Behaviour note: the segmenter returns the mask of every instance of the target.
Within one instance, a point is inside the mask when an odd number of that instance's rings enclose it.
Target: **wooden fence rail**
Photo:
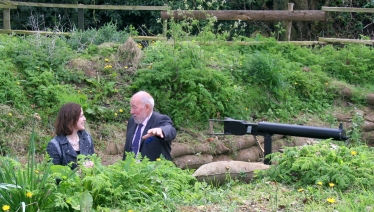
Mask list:
[[[112,5],[95,5],[73,4],[64,4],[44,3],[24,2],[4,1],[0,1],[0,8],[3,8],[3,14],[4,30],[11,30],[10,17],[10,9],[17,9],[17,6],[40,7],[61,8],[65,8],[78,9],[78,29],[84,30],[84,9],[110,10],[149,10],[147,11],[153,10],[164,11],[168,9],[168,5],[160,6],[134,6]],[[166,20],[164,23],[166,24]]]
[[[327,7],[323,6],[321,10],[323,11],[330,12],[352,12],[356,13],[360,12],[369,13],[374,13],[374,8],[360,8],[344,7]]]
[[[217,20],[236,20],[249,21],[253,20],[272,21],[325,21],[325,12],[318,10],[301,10],[297,11],[281,10],[193,10],[189,11],[183,10],[178,11],[172,11],[171,14],[165,11],[161,11],[161,19],[168,19],[173,18],[177,20],[182,20],[186,18],[193,18],[199,20],[208,19],[206,18],[215,16]]]

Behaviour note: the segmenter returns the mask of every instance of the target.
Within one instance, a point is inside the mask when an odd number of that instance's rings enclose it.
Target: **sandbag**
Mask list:
[[[180,156],[186,155],[190,155],[195,154],[195,152],[191,144],[181,143],[179,143],[173,142],[171,146],[171,156],[172,158],[176,158]]]
[[[261,149],[257,146],[253,146],[251,147],[246,149],[240,150],[234,158],[234,160],[238,161],[251,162],[258,162],[262,157],[262,153]]]
[[[196,153],[209,154],[214,155],[223,154],[229,152],[230,150],[231,149],[227,148],[223,142],[217,139],[212,140],[214,141],[202,143],[194,145],[193,146],[194,149]]]
[[[182,169],[196,169],[205,164],[210,163],[214,160],[212,155],[202,154],[199,155],[187,155],[181,156],[172,160],[176,166]]]
[[[192,143],[188,144],[184,143],[172,143],[171,150],[171,154],[172,158],[176,158],[185,155],[191,155],[199,153],[204,154],[208,154],[215,155],[227,153],[231,150],[225,146],[223,142],[217,139],[213,140],[209,142],[197,143]]]
[[[243,182],[249,182],[253,179],[254,171],[267,169],[271,166],[258,162],[254,162],[232,161],[217,161],[219,162],[214,162],[203,165],[198,168],[193,174],[196,179],[201,182],[206,182],[209,184],[220,185],[230,179],[234,179],[239,180]]]
[[[213,157],[213,162],[220,161],[232,161],[233,159],[228,155],[216,155],[214,156]]]
[[[241,135],[243,136],[238,136],[232,137],[229,141],[225,142],[228,147],[233,151],[235,151],[248,148],[256,144],[256,142],[253,136],[251,135]]]
[[[374,105],[374,94],[368,94],[367,97],[367,103],[371,105]]]

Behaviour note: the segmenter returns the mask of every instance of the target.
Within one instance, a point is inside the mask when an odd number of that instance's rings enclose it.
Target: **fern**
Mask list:
[[[373,151],[366,146],[358,146],[349,148],[345,146],[339,146],[330,143],[331,141],[327,140],[313,146],[304,146],[301,148],[295,147],[285,148],[285,152],[280,156],[279,153],[271,155],[275,163],[270,169],[261,173],[264,177],[268,177],[272,180],[285,183],[292,184],[299,186],[312,185],[322,181],[326,186],[329,183],[334,183],[336,188],[343,190],[356,186],[364,186],[364,188],[374,188],[374,183],[373,182],[374,178],[372,174],[372,167],[373,163],[372,160],[362,160],[365,158],[372,155]],[[352,151],[359,151],[359,154],[351,154]]]

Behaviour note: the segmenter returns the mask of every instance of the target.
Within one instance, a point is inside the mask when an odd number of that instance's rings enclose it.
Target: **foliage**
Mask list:
[[[98,45],[105,43],[105,42],[124,43],[130,35],[125,31],[127,30],[119,31],[118,32],[117,25],[110,22],[106,24],[98,29],[93,28],[83,31],[78,31],[72,34],[67,41],[67,43],[70,47],[78,52],[82,52],[91,46],[91,48]],[[92,54],[92,49],[90,53]]]
[[[175,166],[172,162],[162,159],[152,162],[145,158],[139,161],[133,157],[127,157],[125,161],[121,161],[109,166],[105,166],[101,165],[100,159],[95,155],[89,158],[94,161],[95,165],[92,169],[81,166],[81,172],[71,178],[67,178],[67,173],[60,166],[55,168],[55,176],[62,179],[56,193],[53,194],[55,201],[50,207],[62,210],[69,208],[78,209],[84,199],[86,199],[88,194],[92,197],[92,202],[91,207],[96,208],[110,208],[133,209],[137,207],[149,207],[162,209],[175,207],[166,203],[171,199],[180,198],[181,193],[192,186],[196,180],[187,172],[183,171]]]
[[[343,48],[335,48],[332,46],[327,46],[321,50],[321,54],[323,54],[325,59],[323,62],[324,66],[324,71],[335,78],[348,82],[350,84],[373,84],[374,82],[373,52],[371,47],[366,47],[364,48],[360,45],[348,45]]]
[[[350,188],[359,188],[368,191],[372,191],[372,150],[360,145],[345,146],[341,143],[331,144],[326,141],[314,146],[300,148],[287,148],[285,153],[271,155],[274,166],[268,172],[258,175],[264,179],[279,182],[291,186],[280,190],[280,184],[267,181],[259,181],[253,184],[242,184],[232,181],[220,187],[214,187],[196,181],[191,175],[191,170],[182,170],[174,166],[172,162],[163,160],[151,162],[146,159],[127,157],[126,161],[120,161],[110,166],[103,166],[97,154],[89,158],[96,163],[92,170],[81,166],[76,170],[47,163],[47,157],[38,165],[33,156],[38,149],[44,154],[45,144],[51,137],[52,120],[55,116],[60,105],[69,101],[80,103],[97,131],[94,140],[98,147],[104,147],[106,142],[112,140],[110,127],[123,129],[124,122],[129,116],[129,99],[132,93],[141,89],[149,91],[155,98],[156,109],[169,115],[178,126],[195,126],[207,124],[207,119],[228,117],[255,121],[264,119],[291,122],[300,121],[300,116],[319,115],[341,97],[332,82],[338,82],[344,85],[357,84],[352,90],[363,94],[372,92],[372,78],[368,76],[373,49],[367,46],[355,45],[338,48],[319,46],[312,48],[276,43],[274,38],[266,38],[256,35],[253,39],[238,35],[242,30],[238,25],[231,31],[220,31],[214,28],[215,20],[211,18],[202,24],[192,20],[184,22],[170,22],[170,34],[173,40],[153,42],[141,49],[144,56],[137,69],[121,62],[117,55],[118,44],[105,46],[92,43],[89,37],[101,33],[93,31],[80,34],[70,40],[56,36],[28,36],[0,35],[0,75],[0,107],[0,133],[6,137],[0,139],[1,154],[10,155],[13,143],[20,143],[22,139],[12,139],[8,135],[21,134],[27,125],[24,117],[36,110],[46,119],[39,125],[48,135],[38,135],[33,129],[31,141],[40,141],[27,146],[30,156],[26,167],[7,158],[1,157],[1,197],[0,205],[10,205],[12,209],[20,207],[20,203],[25,202],[29,208],[51,211],[93,210],[102,211],[124,210],[149,211],[177,211],[182,206],[218,205],[217,210],[238,211],[245,202],[271,204],[273,211],[278,207],[298,211],[337,209],[331,202],[332,197],[343,199]],[[114,33],[114,25],[109,25],[98,38],[99,44],[106,39],[119,39],[122,35],[127,36],[124,32]],[[362,117],[355,116],[353,129],[349,133],[353,141],[360,141]],[[77,57],[85,59],[89,67],[74,67],[69,63]],[[357,68],[348,67],[341,63],[347,54]],[[305,188],[306,203],[292,186]],[[361,196],[362,203],[351,209],[360,209],[370,204]],[[243,45],[246,41],[260,42],[255,45]],[[282,195],[286,196],[280,205],[278,198]],[[362,103],[353,97],[352,104]],[[336,121],[331,115],[327,117],[332,123]],[[358,79],[367,77],[361,85]],[[26,192],[32,192],[32,203],[29,196]],[[348,70],[353,73],[346,73],[340,69]],[[56,179],[62,180],[57,187]],[[294,197],[290,203],[288,195]],[[258,191],[249,196],[250,191]],[[234,42],[225,42],[230,38]],[[324,186],[318,187],[320,181]],[[84,37],[87,41],[79,40]]]
[[[232,81],[229,76],[224,72],[220,72],[208,67],[207,62],[198,58],[204,57],[204,51],[197,45],[193,43],[187,44],[182,44],[175,47],[164,45],[160,42],[147,49],[147,58],[144,62],[151,65],[138,71],[138,75],[132,86],[132,90],[144,90],[151,91],[156,101],[156,108],[162,112],[171,115],[177,125],[195,120],[198,121],[204,121],[210,118],[228,116],[240,117],[241,111],[235,111],[235,107],[230,102],[238,100],[242,97],[240,89],[234,86]],[[180,111],[179,108],[186,108]]]
[[[268,170],[262,173],[262,176],[269,177],[270,180],[287,184],[292,184],[299,187],[307,185],[316,185],[319,181],[324,186],[334,187],[340,190],[345,190],[354,187],[361,187],[365,189],[373,189],[373,176],[371,175],[373,163],[373,150],[364,145],[360,145],[349,147],[332,143],[329,139],[316,145],[299,147],[286,147],[284,153],[274,153],[270,155],[271,161],[274,165]]]
[[[19,211],[22,207],[22,211],[28,211],[32,212],[48,206],[53,201],[49,196],[55,188],[54,181],[51,181],[49,170],[51,165],[47,163],[38,164],[35,160],[35,138],[34,129],[38,116],[37,114],[33,119],[34,121],[30,140],[30,144],[28,154],[28,162],[25,169],[19,162],[7,157],[0,157],[1,168],[0,169],[0,205],[8,205],[12,211]]]

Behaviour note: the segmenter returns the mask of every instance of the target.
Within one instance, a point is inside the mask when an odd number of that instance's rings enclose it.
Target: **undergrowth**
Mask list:
[[[218,33],[213,27],[215,20],[211,17],[203,27],[194,21],[186,22],[170,21],[168,32],[173,40],[150,42],[148,46],[138,45],[130,39],[123,40],[132,30],[118,32],[112,24],[101,30],[90,30],[65,38],[55,35],[46,37],[39,35],[24,36],[0,35],[0,103],[1,107],[0,118],[0,149],[3,156],[16,155],[18,151],[30,150],[32,162],[24,166],[9,157],[1,157],[1,187],[0,206],[6,211],[5,204],[13,209],[27,202],[30,209],[56,210],[67,211],[90,209],[100,211],[122,210],[145,211],[175,211],[183,207],[203,206],[225,211],[235,211],[243,207],[254,205],[261,211],[291,210],[342,210],[346,208],[354,210],[369,210],[369,198],[373,198],[373,165],[372,150],[359,142],[361,134],[359,125],[353,127],[349,134],[358,145],[350,145],[325,141],[313,146],[286,148],[285,153],[271,155],[273,165],[268,171],[257,175],[258,181],[248,184],[230,180],[220,188],[197,181],[191,177],[191,170],[180,170],[172,162],[161,159],[155,162],[139,161],[129,157],[110,166],[103,166],[98,155],[91,156],[96,166],[92,169],[81,168],[79,172],[73,172],[67,167],[52,166],[44,156],[37,165],[34,153],[45,154],[45,144],[52,138],[54,117],[59,107],[68,100],[82,104],[88,120],[94,127],[94,141],[123,143],[123,138],[110,137],[117,125],[124,125],[129,115],[129,99],[136,90],[147,90],[155,97],[155,110],[170,115],[177,128],[195,128],[205,125],[210,117],[219,119],[227,117],[255,122],[263,120],[292,123],[307,115],[320,116],[337,101],[346,98],[348,94],[358,94],[349,96],[351,104],[366,104],[366,94],[372,92],[373,79],[372,47],[363,45],[306,47],[277,43],[274,38],[264,38],[259,35],[253,38],[240,36],[242,22],[237,23],[233,32]],[[138,62],[123,63],[120,52],[125,53],[124,46],[129,46],[139,58]],[[42,118],[36,131],[26,118],[38,112]],[[14,135],[24,134],[32,126],[31,144],[25,137],[18,138]],[[262,41],[256,45],[244,45],[236,41]],[[336,124],[334,117],[327,115],[323,118],[331,124]],[[363,121],[358,117],[354,117],[355,124]],[[191,36],[193,30],[199,36]],[[235,42],[226,42],[229,37]],[[111,45],[106,42],[120,42]],[[63,180],[56,185],[56,179]],[[76,61],[80,66],[72,66]]]

